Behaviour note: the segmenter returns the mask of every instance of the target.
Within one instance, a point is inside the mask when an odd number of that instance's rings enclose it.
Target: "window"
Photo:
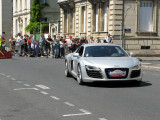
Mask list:
[[[68,10],[64,10],[64,33],[67,33],[68,31]]]
[[[93,16],[92,14],[93,20],[91,21],[93,21],[92,25],[94,26],[92,28],[93,32],[107,32],[107,9],[109,4],[107,3],[109,2],[100,2],[102,3],[98,3],[93,5]]]
[[[142,1],[140,2],[139,17],[139,32],[153,32],[153,2],[151,1]]]
[[[18,4],[17,0],[16,1],[16,9],[15,7],[16,11],[17,13]]]
[[[82,45],[78,50],[77,53],[78,51],[80,57],[81,56],[83,55],[84,47]]]
[[[98,26],[99,26],[98,23],[99,19],[97,18],[99,18],[98,13],[99,9],[98,11],[99,7],[99,4],[97,4],[96,7],[96,32],[98,32],[99,31]]]
[[[108,22],[107,17],[107,2],[105,2],[104,7],[104,32],[107,32],[107,20]]]
[[[81,21],[81,25],[82,23],[81,28],[81,32],[86,32],[86,7],[84,5],[82,8]]]
[[[69,11],[70,15],[69,18],[70,16],[69,21],[70,24],[69,25],[69,33],[74,33],[74,9],[70,9]]]
[[[47,16],[46,18],[42,18],[43,23],[44,22],[47,22],[48,20]]]
[[[18,32],[18,20],[16,18],[15,25],[15,34],[19,33]]]
[[[42,4],[46,4],[47,3],[48,5],[48,0],[42,0],[42,2],[41,0]]]
[[[71,24],[72,24],[71,29],[72,31],[70,32],[74,33],[74,10],[72,10],[71,17],[71,21],[72,19]]]
[[[25,9],[27,9],[27,0],[25,0]]]
[[[27,18],[25,18],[25,28],[27,25]]]
[[[22,9],[22,0],[20,0],[20,12]]]

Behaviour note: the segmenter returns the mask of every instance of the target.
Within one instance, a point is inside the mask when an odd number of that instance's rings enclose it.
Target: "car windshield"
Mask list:
[[[86,47],[84,57],[125,57],[129,55],[121,48],[122,47],[117,46],[88,46],[90,47]]]

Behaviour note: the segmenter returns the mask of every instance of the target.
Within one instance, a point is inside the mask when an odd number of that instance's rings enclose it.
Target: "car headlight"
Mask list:
[[[86,69],[92,71],[92,70],[96,71],[100,71],[100,68],[98,68],[94,66],[90,66],[86,65],[86,67],[85,65]]]
[[[132,66],[132,70],[137,70],[141,69],[141,65],[137,65],[133,67]]]

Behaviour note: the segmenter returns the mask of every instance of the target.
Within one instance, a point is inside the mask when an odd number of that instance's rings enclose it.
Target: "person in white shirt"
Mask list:
[[[113,43],[112,38],[109,33],[107,37],[104,41],[106,43]]]
[[[34,39],[32,34],[30,35],[31,41],[31,49],[35,50],[33,49],[35,49],[35,44]]]
[[[20,42],[21,38],[21,34],[19,32],[16,40],[16,44],[14,45],[16,45],[16,49],[14,50],[17,50],[19,55],[20,55],[21,49]]]
[[[66,39],[67,49],[67,53],[71,53],[72,40],[72,36],[70,34],[69,39]]]

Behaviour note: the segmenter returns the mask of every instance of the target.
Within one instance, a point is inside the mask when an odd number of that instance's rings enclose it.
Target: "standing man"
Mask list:
[[[112,38],[109,33],[107,37],[104,41],[106,43],[113,43]]]
[[[32,34],[30,35],[31,43],[31,49],[34,50],[35,48],[35,44],[34,39]]]
[[[66,39],[67,49],[67,53],[71,53],[72,40],[72,36],[70,34],[69,39]]]
[[[53,45],[53,41],[50,35],[49,35],[46,41],[46,51],[47,57],[46,55],[47,59],[50,54],[51,48],[52,43]]]
[[[40,49],[41,57],[43,57],[43,52],[45,52],[46,39],[45,38],[43,34],[40,39]]]
[[[95,42],[100,43],[101,43],[101,41],[99,37],[97,37],[97,41]]]
[[[52,56],[54,59],[55,55],[55,44],[57,40],[56,37],[56,35],[54,35],[53,38],[52,51]]]

